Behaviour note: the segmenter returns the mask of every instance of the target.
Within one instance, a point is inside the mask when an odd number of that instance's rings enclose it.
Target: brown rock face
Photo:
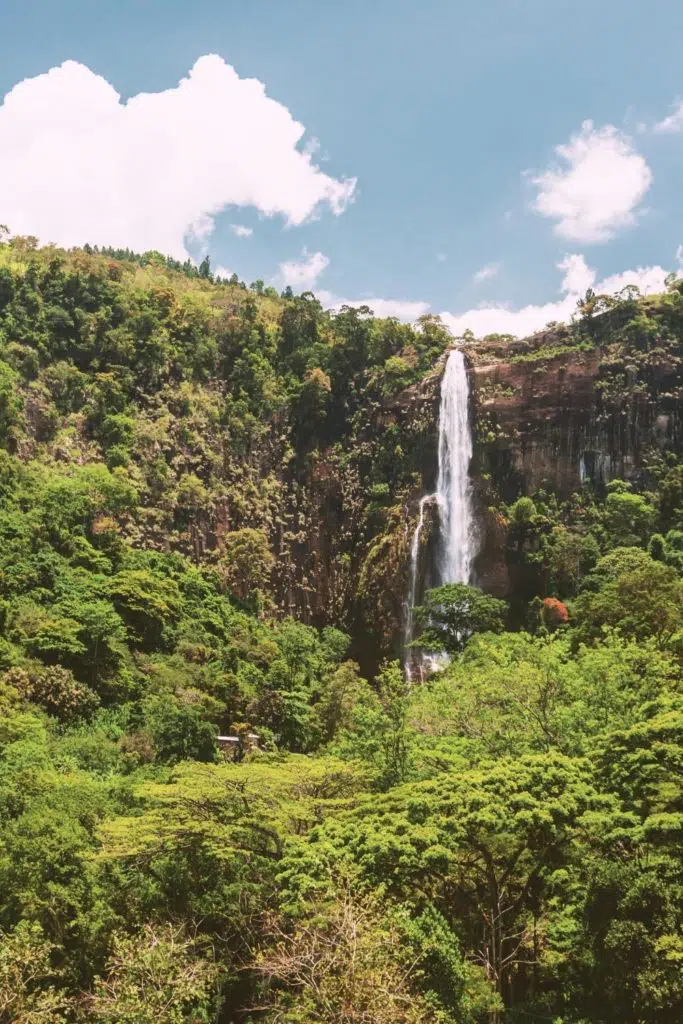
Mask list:
[[[543,488],[567,494],[581,484],[582,456],[594,441],[596,381],[598,369],[597,352],[561,356],[547,363],[519,362],[497,362],[474,365],[470,376],[476,425],[475,436],[478,457],[475,471],[488,471],[498,478],[508,498]]]
[[[505,528],[493,508],[539,490],[552,492],[562,499],[590,484],[600,494],[609,480],[618,477],[646,486],[650,467],[668,452],[680,453],[683,448],[681,405],[683,394],[683,360],[675,343],[641,350],[620,341],[590,346],[571,336],[546,332],[520,343],[482,343],[468,347],[475,454],[471,468],[480,534],[480,551],[476,566],[476,583],[494,593],[504,595],[509,587],[505,559]]]

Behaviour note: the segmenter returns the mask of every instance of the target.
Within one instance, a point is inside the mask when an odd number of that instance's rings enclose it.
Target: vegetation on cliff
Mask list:
[[[477,459],[510,584],[495,597],[460,585],[424,594],[423,643],[452,651],[448,667],[409,687],[394,660],[416,497],[432,481],[440,359],[452,340],[434,317],[413,328],[356,310],[327,313],[313,297],[212,279],[210,266],[175,265],[156,253],[58,251],[19,237],[0,245],[0,1019],[1,1024],[145,1024],[357,1022],[367,1024],[552,1020],[559,1024],[667,1024],[683,1014],[682,867],[683,472],[675,429],[654,433],[663,402],[674,419],[683,333],[679,289],[642,301],[629,294],[598,316],[590,295],[575,327],[526,344],[489,339],[472,359],[514,356],[516,372],[534,373],[555,345],[567,361],[598,353],[602,414],[611,422],[638,406],[637,389],[646,384],[648,438],[631,480],[589,480],[568,494],[527,487],[491,456],[507,442],[494,418],[513,397],[505,384],[490,393],[493,435],[479,433]],[[227,758],[216,736],[232,735]]]

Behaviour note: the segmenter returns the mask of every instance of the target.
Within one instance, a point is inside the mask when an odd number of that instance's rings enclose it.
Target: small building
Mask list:
[[[259,737],[257,733],[249,732],[241,735],[217,735],[216,740],[217,744],[226,759],[239,760],[248,751],[252,749],[259,749]]]

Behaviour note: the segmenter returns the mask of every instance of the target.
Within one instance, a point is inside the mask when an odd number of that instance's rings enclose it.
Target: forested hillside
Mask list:
[[[669,1024],[683,1016],[683,747],[683,467],[679,414],[683,383],[683,287],[673,279],[663,296],[585,297],[574,324],[528,341],[462,338],[473,378],[474,482],[482,534],[476,588],[455,584],[429,591],[429,571],[419,579],[418,650],[451,655],[439,670],[407,681],[400,664],[410,553],[421,495],[434,487],[439,383],[451,337],[435,316],[410,327],[360,308],[327,313],[313,295],[213,279],[209,263],[178,265],[160,254],[39,248],[31,238],[5,238],[0,256],[0,1024],[277,1024],[468,1024],[551,1020],[558,1024]],[[553,444],[542,449],[543,425],[564,373],[588,381],[598,400],[547,428]],[[423,531],[423,568],[438,527],[435,519]]]

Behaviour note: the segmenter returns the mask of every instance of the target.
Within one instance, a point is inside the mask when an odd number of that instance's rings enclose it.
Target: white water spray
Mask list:
[[[454,350],[449,354],[442,382],[438,428],[438,473],[436,494],[421,497],[419,509],[419,518],[412,540],[405,624],[405,652],[404,665],[407,678],[411,680],[413,656],[408,646],[414,638],[414,606],[416,601],[421,537],[424,527],[426,503],[433,502],[437,503],[440,526],[440,538],[437,567],[438,583],[469,583],[476,546],[469,468],[473,449],[469,418],[469,384],[464,356],[461,351]]]
[[[441,529],[441,538],[438,567],[440,583],[469,583],[475,546],[469,467],[472,456],[472,437],[469,422],[469,387],[464,354],[455,349],[449,355],[441,387],[441,397],[439,417],[437,494]]]

